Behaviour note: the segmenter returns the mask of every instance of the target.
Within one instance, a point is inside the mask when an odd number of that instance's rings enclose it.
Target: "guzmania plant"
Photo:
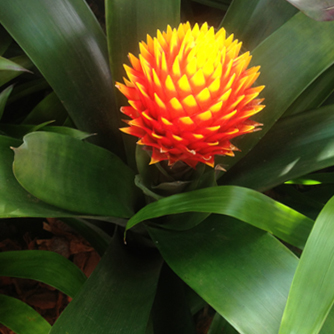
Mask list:
[[[207,312],[212,321],[202,333],[279,334],[332,334],[334,325],[333,301],[334,197],[334,25],[330,1],[242,0],[157,0],[128,1],[105,0],[104,6],[98,1],[70,0],[0,0],[0,218],[7,222],[12,218],[58,218],[83,235],[103,258],[89,279],[71,262],[58,254],[45,251],[4,252],[0,254],[0,275],[42,281],[74,298],[52,326],[29,305],[10,296],[0,295],[0,322],[19,334],[122,334],[195,334],[198,315]]]

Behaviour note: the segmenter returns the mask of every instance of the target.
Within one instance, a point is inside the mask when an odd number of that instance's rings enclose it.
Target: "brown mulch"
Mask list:
[[[36,236],[36,231],[20,232],[16,235],[8,234],[2,241],[0,238],[0,252],[6,251],[27,250],[42,250],[53,251],[69,259],[75,264],[89,277],[99,262],[100,257],[97,253],[86,240],[61,221],[54,219],[49,219],[43,222],[44,236]],[[52,325],[71,300],[71,298],[52,287],[45,284],[33,280],[7,277],[0,277],[0,294],[4,294],[18,299],[28,304],[40,314]],[[213,316],[207,307],[195,316],[196,330],[198,334],[202,334],[207,333]],[[0,323],[0,334],[16,334],[1,324]],[[9,223],[6,229],[11,229],[12,225]]]
[[[49,219],[43,223],[43,230],[50,232],[48,238],[41,238],[32,236],[30,232],[25,232],[21,238],[6,238],[0,242],[0,251],[27,250],[44,250],[53,251],[71,260],[75,264],[89,277],[92,272],[98,263],[100,258],[96,251],[91,247],[87,241],[61,221],[54,219]],[[0,277],[0,293],[17,298],[31,306],[38,312],[52,325],[71,300],[71,298],[57,290],[43,283],[37,282],[32,280],[7,277]],[[0,334],[16,334],[4,326],[0,324]]]

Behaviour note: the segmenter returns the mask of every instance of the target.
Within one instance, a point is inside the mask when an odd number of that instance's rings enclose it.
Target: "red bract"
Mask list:
[[[158,32],[154,39],[147,35],[147,43],[141,41],[139,59],[129,53],[129,57],[132,67],[124,65],[129,80],[124,78],[124,84],[117,83],[117,88],[128,98],[130,106],[122,107],[121,111],[132,119],[124,121],[130,126],[120,129],[124,132],[140,138],[137,143],[152,151],[151,164],[167,159],[170,166],[179,160],[194,168],[201,162],[213,167],[215,155],[226,155],[233,156],[237,148],[229,141],[234,137],[255,131],[260,124],[248,118],[265,108],[261,103],[264,99],[255,99],[265,86],[251,87],[259,75],[259,66],[246,69],[251,59],[249,52],[239,55],[242,42],[235,41],[232,34],[227,39],[225,29],[220,29],[217,33],[205,23],[200,27],[196,24],[192,30],[189,24],[179,24],[178,30],[167,26],[167,32]]]

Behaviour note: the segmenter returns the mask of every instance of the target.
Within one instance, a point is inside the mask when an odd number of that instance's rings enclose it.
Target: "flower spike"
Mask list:
[[[132,66],[124,65],[128,78],[115,85],[129,101],[130,106],[122,107],[121,111],[132,119],[124,122],[129,126],[121,129],[124,132],[139,138],[138,144],[151,151],[151,164],[166,160],[170,166],[180,160],[194,168],[200,161],[214,168],[214,156],[219,155],[234,156],[234,152],[239,150],[230,142],[233,138],[259,130],[262,124],[253,121],[248,118],[263,110],[262,99],[257,98],[264,86],[251,87],[259,75],[259,66],[247,69],[251,59],[249,52],[239,55],[242,43],[234,39],[234,35],[226,36],[226,31],[222,28],[216,33],[205,22],[200,28],[197,24],[192,28],[188,22],[173,30],[169,25],[166,32],[157,31],[157,37],[147,36],[146,42],[140,42],[140,54],[138,58],[129,53],[129,59]]]

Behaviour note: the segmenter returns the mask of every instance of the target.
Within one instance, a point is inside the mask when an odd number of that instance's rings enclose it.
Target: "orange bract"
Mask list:
[[[124,132],[140,138],[137,143],[145,146],[152,151],[151,164],[167,159],[171,166],[177,161],[182,161],[194,168],[201,162],[213,167],[215,155],[234,155],[233,151],[238,149],[229,142],[234,137],[255,131],[260,124],[248,118],[257,113],[265,107],[260,103],[264,100],[256,98],[265,86],[251,87],[259,75],[259,66],[246,69],[251,59],[249,52],[239,55],[242,42],[235,41],[232,34],[227,39],[225,29],[220,29],[217,33],[205,23],[200,27],[196,24],[191,30],[190,23],[179,25],[178,29],[167,28],[167,32],[158,32],[154,39],[147,35],[147,41],[139,43],[140,49],[139,59],[129,53],[129,57],[132,67],[124,65],[129,80],[124,78],[124,84],[117,83],[117,88],[128,98],[130,106],[122,107],[121,111],[132,119],[124,121],[130,126],[120,129]]]

